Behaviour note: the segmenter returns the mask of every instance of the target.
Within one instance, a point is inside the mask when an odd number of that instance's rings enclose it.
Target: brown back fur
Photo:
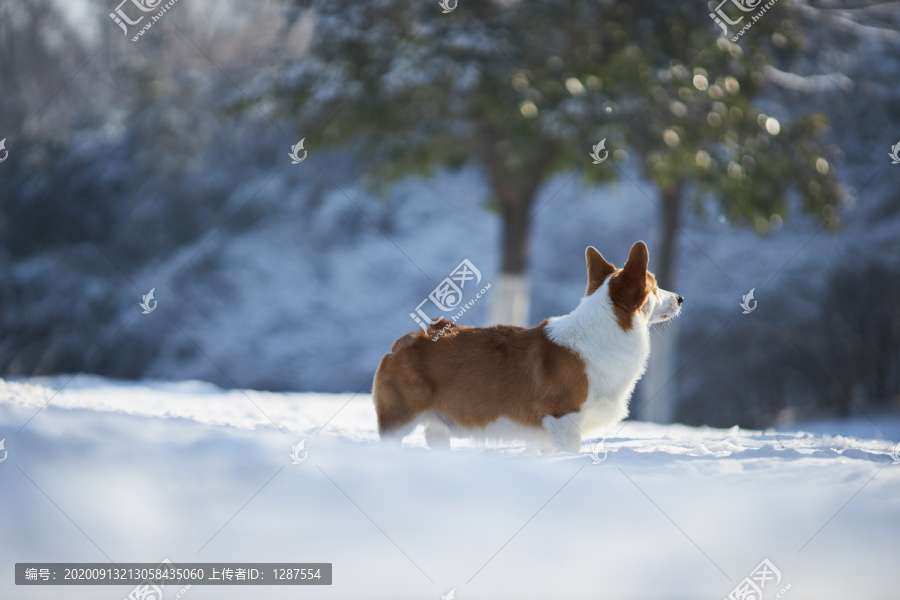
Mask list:
[[[473,328],[452,325],[440,339],[432,341],[430,333],[420,332],[408,335],[395,343],[391,353],[384,356],[376,374],[373,390],[381,435],[401,429],[423,412],[431,410],[446,416],[463,427],[483,427],[501,416],[526,426],[540,426],[543,418],[548,415],[558,418],[577,411],[587,398],[588,384],[583,361],[572,351],[551,342],[544,333],[545,322],[531,329],[508,326]]]

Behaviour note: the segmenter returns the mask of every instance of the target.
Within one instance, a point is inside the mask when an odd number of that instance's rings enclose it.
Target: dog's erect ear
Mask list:
[[[649,256],[648,250],[646,244],[642,241],[638,241],[632,246],[626,263],[623,269],[623,275],[627,281],[631,283],[640,284],[641,286],[645,285]]]
[[[589,295],[598,289],[604,280],[617,269],[612,264],[605,260],[601,253],[591,246],[586,249],[585,257],[587,266],[588,282],[585,296]]]

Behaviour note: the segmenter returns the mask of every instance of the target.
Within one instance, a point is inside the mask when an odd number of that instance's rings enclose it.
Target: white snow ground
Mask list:
[[[900,417],[814,424],[817,432],[697,428],[629,422],[609,435],[593,461],[590,443],[578,454],[540,455],[519,446],[479,448],[456,444],[453,453],[429,452],[419,434],[398,450],[378,443],[369,393],[332,395],[225,391],[203,382],[124,382],[83,375],[0,383],[0,439],[6,438],[7,459],[0,464],[0,598],[120,600],[131,587],[16,587],[12,575],[14,562],[155,562],[167,557],[173,561],[332,562],[335,583],[329,587],[192,587],[185,598],[332,598],[439,599],[455,588],[456,599],[548,599],[603,598],[722,599],[766,557],[782,572],[782,582],[765,588],[765,600],[791,584],[782,598],[896,598],[900,583],[896,538],[900,516],[900,464],[892,464],[890,440],[900,439]],[[293,465],[289,450],[304,438],[309,459]],[[848,438],[840,433],[883,436],[879,439]]]

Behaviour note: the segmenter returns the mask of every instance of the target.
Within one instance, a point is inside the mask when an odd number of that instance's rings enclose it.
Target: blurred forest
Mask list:
[[[500,320],[530,324],[573,309],[584,289],[583,248],[592,244],[619,266],[636,238],[651,243],[651,269],[687,300],[677,326],[657,331],[652,342],[669,363],[654,365],[633,405],[640,416],[702,425],[761,427],[808,419],[900,410],[900,169],[887,155],[900,138],[900,12],[893,5],[862,1],[850,6],[782,0],[734,44],[710,19],[711,4],[495,0],[442,13],[436,2],[326,2],[181,0],[135,43],[109,17],[116,5],[100,0],[9,0],[0,5],[0,137],[9,153],[0,166],[0,375],[14,377],[83,371],[124,378],[206,379],[223,386],[278,390],[368,391],[378,360],[395,338],[417,327],[408,314],[465,257],[501,289],[468,312],[466,326]],[[497,316],[495,301],[525,293],[524,309]],[[610,160],[594,166],[588,153],[604,137]],[[287,152],[303,137],[309,158],[293,166]],[[159,310],[144,315],[137,303],[153,287]],[[744,316],[738,303],[754,287],[759,309]],[[663,416],[646,409],[655,402],[671,407]]]

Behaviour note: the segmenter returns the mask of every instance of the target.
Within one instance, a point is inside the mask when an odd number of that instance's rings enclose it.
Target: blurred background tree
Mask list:
[[[690,5],[659,2],[645,8],[639,18],[621,19],[620,25],[630,29],[624,39],[643,41],[617,49],[633,61],[627,70],[630,95],[647,100],[624,130],[626,146],[636,154],[640,177],[656,186],[657,197],[651,200],[659,210],[659,236],[654,246],[653,267],[661,288],[677,290],[676,271],[678,237],[687,200],[698,215],[707,210],[710,198],[721,216],[734,225],[748,225],[762,235],[781,227],[793,205],[833,229],[836,223],[833,217],[847,199],[833,166],[840,149],[826,142],[827,120],[822,113],[779,110],[778,118],[765,114],[758,106],[770,84],[767,73],[786,74],[771,64],[790,65],[797,54],[799,36],[790,39],[779,30],[794,31],[791,18],[760,20],[741,38],[741,45],[719,36],[716,27],[697,27],[695,11]],[[666,423],[674,417],[674,396],[666,385],[672,379],[678,322],[667,336],[656,336],[637,414],[649,420]]]
[[[253,101],[262,106],[276,106],[278,114],[293,119],[310,147],[353,145],[372,184],[379,186],[411,174],[429,174],[440,168],[474,165],[482,171],[493,192],[486,205],[501,214],[501,275],[493,290],[492,321],[525,326],[529,313],[527,274],[530,222],[537,193],[550,174],[576,168],[594,182],[613,178],[612,168],[594,168],[589,157],[591,146],[621,127],[621,112],[616,106],[618,81],[624,81],[628,64],[612,43],[618,24],[604,19],[606,10],[592,2],[539,2],[513,7],[491,2],[474,4],[461,11],[441,16],[436,4],[395,1],[362,4],[341,0],[298,6],[290,13],[288,28],[306,25],[314,32],[308,51],[301,56],[283,53],[262,77]],[[454,200],[447,198],[447,209],[452,210]]]

